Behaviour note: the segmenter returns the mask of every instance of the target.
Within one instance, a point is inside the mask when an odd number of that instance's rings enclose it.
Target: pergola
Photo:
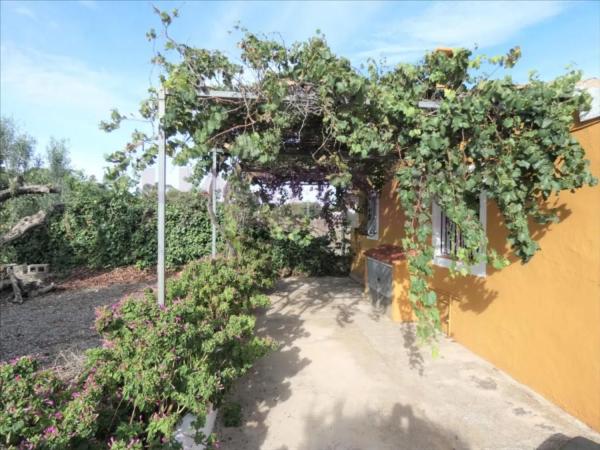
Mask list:
[[[286,168],[279,168],[278,177],[300,180],[306,184],[326,183],[334,168],[321,165],[316,167],[309,162],[314,162],[314,154],[324,145],[316,131],[310,132],[312,124],[308,123],[306,127],[308,131],[300,138],[298,134],[291,134],[283,137],[282,147],[280,152],[286,159]],[[157,268],[158,290],[158,304],[162,306],[165,300],[165,199],[166,177],[166,139],[163,123],[166,111],[167,90],[161,86],[158,95],[158,145],[158,255]],[[255,94],[229,91],[207,89],[198,93],[198,98],[215,102],[236,103],[259,100]],[[216,218],[216,190],[214,184],[217,177],[217,154],[220,150],[213,147],[212,154],[211,183],[209,193],[210,206],[213,217],[212,224],[212,240],[211,253],[213,260],[216,256],[216,245],[217,231],[215,222]],[[256,164],[241,163],[243,171],[268,184],[275,167]],[[389,160],[390,164],[389,170],[393,168],[395,158],[391,155],[362,157],[353,157],[348,154],[357,169],[356,173],[360,173],[361,166],[375,159],[385,162]],[[310,94],[299,92],[286,97],[286,101],[291,105],[299,104],[304,108],[310,109],[315,101]],[[432,100],[422,100],[418,102],[418,107],[425,110],[435,110],[439,108],[439,102]],[[360,187],[362,179],[352,180]]]

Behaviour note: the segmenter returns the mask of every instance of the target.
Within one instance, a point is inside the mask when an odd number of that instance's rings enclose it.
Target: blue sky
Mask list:
[[[32,2],[3,0],[0,4],[0,113],[13,119],[38,140],[38,151],[42,152],[51,136],[69,139],[73,166],[101,178],[105,164],[103,155],[121,147],[127,142],[129,127],[109,135],[97,129],[99,121],[108,117],[110,108],[117,107],[123,112],[133,112],[143,97],[152,77],[152,45],[145,40],[145,32],[152,27],[160,28],[157,18],[152,11],[152,3],[161,8],[179,8],[182,17],[173,25],[173,34],[177,39],[197,46],[223,50],[235,57],[236,35],[227,33],[238,22],[255,32],[279,32],[286,42],[304,39],[319,29],[324,32],[334,51],[350,58],[356,66],[368,58],[386,57],[389,63],[417,60],[425,51],[440,46],[478,46],[478,52],[494,55],[504,53],[513,46],[521,45],[523,58],[513,72],[516,79],[524,80],[529,70],[536,69],[545,80],[564,72],[565,65],[572,64],[584,71],[584,78],[600,77],[600,2],[363,2],[248,2],[240,3],[109,1]]]

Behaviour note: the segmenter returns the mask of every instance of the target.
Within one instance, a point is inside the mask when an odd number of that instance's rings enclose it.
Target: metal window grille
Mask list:
[[[440,234],[438,254],[439,256],[451,259],[457,259],[459,250],[465,248],[464,239],[457,224],[447,217],[443,210],[440,209]],[[469,254],[469,259],[474,260],[477,253],[472,251]]]
[[[439,256],[446,257],[453,259],[457,257],[459,249],[464,247],[464,240],[456,223],[450,220],[442,210],[440,210],[440,229],[439,252]]]
[[[368,199],[367,218],[367,236],[375,239],[378,235],[378,213],[379,207],[378,203],[379,201],[377,193],[370,194]]]
[[[461,249],[465,249],[465,240],[458,226],[447,216],[439,205],[434,201],[432,207],[432,225],[433,229],[432,240],[434,247],[434,264],[443,267],[451,267],[457,260]],[[467,261],[458,263],[464,267],[465,262],[471,274],[482,277],[486,276],[486,261],[478,257],[485,253],[485,247],[482,247],[467,254]],[[487,222],[487,207],[485,194],[481,194],[477,197],[468,200],[473,209],[476,213],[485,233]]]

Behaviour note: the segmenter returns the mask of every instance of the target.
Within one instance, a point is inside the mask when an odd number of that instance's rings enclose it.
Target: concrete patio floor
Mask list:
[[[599,449],[600,435],[460,345],[445,338],[440,344],[440,358],[432,359],[430,350],[416,345],[411,325],[394,323],[385,316],[377,314],[362,294],[362,287],[348,278],[321,278],[292,278],[280,282],[269,310],[258,318],[260,331],[280,342],[280,348],[258,362],[254,369],[237,384],[229,399],[242,404],[243,422],[240,428],[217,427],[222,449],[310,450],[447,449]]]

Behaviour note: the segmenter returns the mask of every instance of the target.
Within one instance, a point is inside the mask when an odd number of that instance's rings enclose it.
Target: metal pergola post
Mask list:
[[[165,302],[165,200],[166,178],[166,145],[165,134],[162,122],[164,118],[166,105],[166,92],[163,86],[159,89],[158,104],[158,134],[159,138],[158,147],[158,233],[157,275],[158,285],[157,299],[160,306],[164,306]]]
[[[217,207],[216,205],[217,201],[217,150],[213,147],[212,154],[212,163],[211,182],[212,210],[216,221]],[[212,239],[211,256],[213,260],[216,258],[216,241],[217,233],[216,224],[213,220],[212,225]]]

